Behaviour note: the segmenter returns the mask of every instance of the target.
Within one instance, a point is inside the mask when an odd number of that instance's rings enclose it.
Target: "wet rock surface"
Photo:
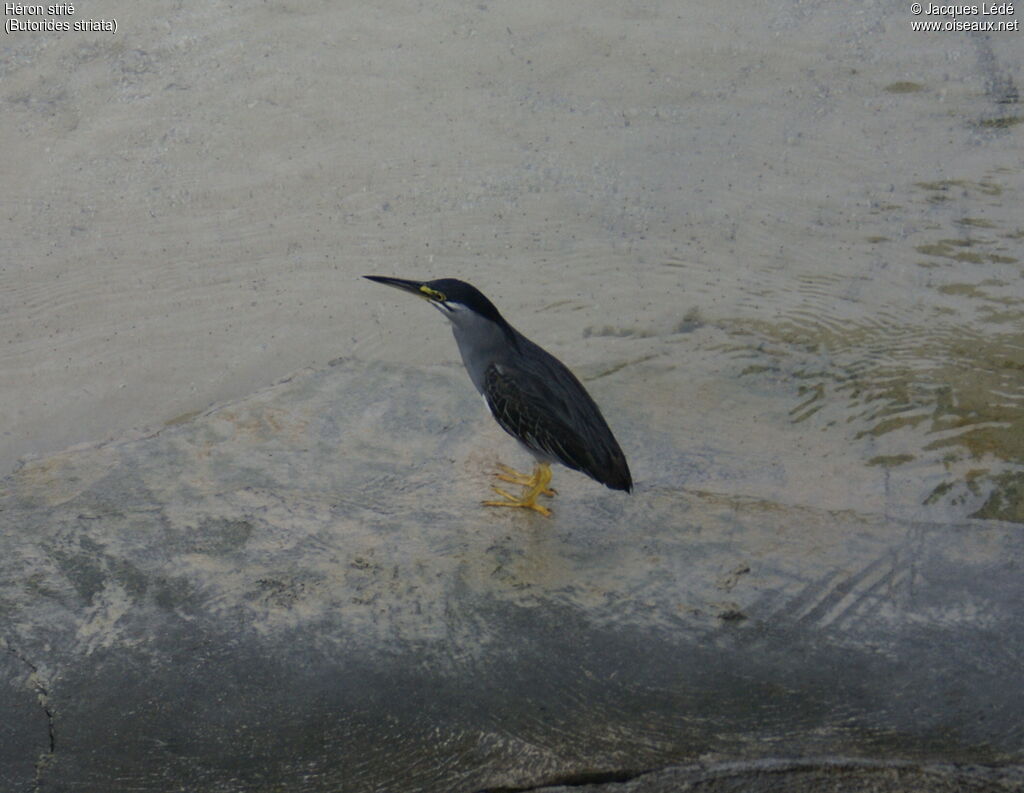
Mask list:
[[[805,509],[684,487],[685,448],[666,453],[664,439],[643,438],[641,416],[622,415],[638,487],[629,497],[559,470],[553,518],[479,507],[498,459],[519,463],[513,443],[492,423],[458,367],[413,368],[341,361],[141,438],[74,450],[27,463],[5,480],[0,512],[0,788],[13,791],[393,791],[570,790],[810,790],[823,780],[838,790],[1009,790],[1020,784],[1023,746],[1021,527],[1008,523],[910,524],[871,515]]]

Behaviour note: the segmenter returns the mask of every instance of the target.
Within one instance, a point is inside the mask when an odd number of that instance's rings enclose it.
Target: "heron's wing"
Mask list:
[[[494,363],[485,371],[484,396],[493,415],[500,426],[530,449],[586,474],[611,487],[629,490],[631,482],[623,454],[593,400],[567,368],[547,353],[542,353],[542,357],[534,356],[535,369],[513,368]]]
[[[521,372],[512,372],[503,366],[492,364],[485,373],[484,395],[493,416],[502,428],[529,448],[579,471],[586,463],[581,441],[568,422],[550,389]]]

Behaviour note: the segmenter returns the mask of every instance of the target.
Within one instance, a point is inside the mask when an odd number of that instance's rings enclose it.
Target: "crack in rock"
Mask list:
[[[0,638],[0,642],[10,655],[28,668],[30,672],[26,680],[26,685],[35,692],[38,701],[46,717],[48,736],[48,749],[41,753],[37,759],[35,767],[35,789],[39,789],[42,774],[45,768],[53,759],[56,748],[55,711],[50,701],[49,686],[37,666],[5,639]]]
[[[651,772],[651,769],[624,769],[607,771],[586,771],[551,777],[543,781],[528,785],[520,786],[501,786],[482,789],[475,793],[526,793],[559,787],[579,787],[602,784],[619,784],[632,781]]]

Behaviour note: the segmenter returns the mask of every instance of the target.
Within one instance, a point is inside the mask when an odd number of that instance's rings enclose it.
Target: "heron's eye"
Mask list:
[[[441,292],[433,289],[425,285],[420,286],[420,291],[428,298],[441,302],[446,302],[446,296]]]

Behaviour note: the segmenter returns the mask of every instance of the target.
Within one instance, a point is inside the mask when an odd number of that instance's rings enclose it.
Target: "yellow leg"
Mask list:
[[[550,516],[551,512],[547,507],[537,503],[537,498],[541,495],[553,495],[555,491],[548,487],[552,477],[550,465],[546,463],[537,463],[532,476],[528,477],[502,465],[502,469],[508,473],[498,475],[498,479],[523,485],[525,489],[521,497],[516,497],[496,486],[491,488],[505,500],[497,501],[483,501],[484,506],[494,506],[526,508],[536,511],[545,516]]]
[[[540,467],[536,467],[532,475],[528,475],[524,474],[508,466],[499,464],[498,468],[501,473],[496,474],[496,479],[531,488],[536,484]],[[557,494],[557,490],[547,487],[539,494],[551,497]],[[550,481],[550,474],[547,479]]]

